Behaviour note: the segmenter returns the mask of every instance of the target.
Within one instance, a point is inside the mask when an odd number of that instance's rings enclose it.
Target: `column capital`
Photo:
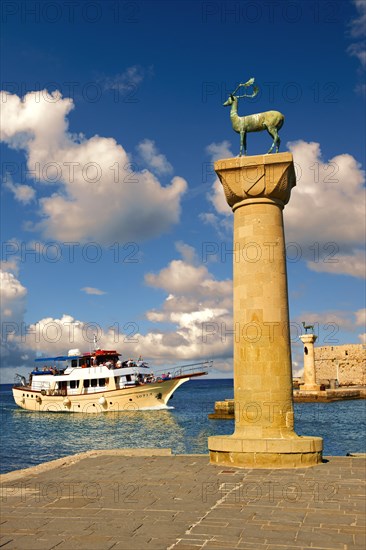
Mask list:
[[[282,207],[289,201],[292,188],[296,185],[296,178],[292,154],[288,152],[281,153],[230,158],[218,160],[214,164],[214,168],[223,186],[227,201],[233,210],[246,204],[246,199],[252,201],[267,199],[267,201]]]
[[[310,334],[304,334],[299,336],[304,345],[307,344],[312,344],[316,341],[317,337],[315,334]]]

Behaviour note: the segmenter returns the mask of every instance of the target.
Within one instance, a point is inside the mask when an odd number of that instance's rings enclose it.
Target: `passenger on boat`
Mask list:
[[[122,363],[120,359],[118,359],[118,361],[116,363],[116,367],[117,369],[122,367]]]
[[[94,357],[92,357],[92,361],[93,359],[92,364],[93,366],[97,366],[98,364],[97,359],[94,355]]]
[[[127,362],[127,365],[128,367],[132,367],[134,362],[133,361],[130,357]]]

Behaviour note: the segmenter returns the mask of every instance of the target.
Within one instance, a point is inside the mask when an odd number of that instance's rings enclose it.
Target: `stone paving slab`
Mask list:
[[[171,455],[169,450],[144,450],[134,454],[132,449],[112,452],[90,452],[0,476],[1,486],[1,526],[0,548],[6,550],[143,550],[147,549],[192,550],[230,550],[301,550],[307,548],[322,550],[364,549],[366,545],[365,530],[365,457],[329,457],[326,462],[313,468],[289,470],[246,470],[210,465],[208,455]]]

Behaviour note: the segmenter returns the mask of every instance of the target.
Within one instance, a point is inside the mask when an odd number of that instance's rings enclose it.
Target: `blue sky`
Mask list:
[[[115,347],[125,355],[142,355],[155,364],[176,363],[211,358],[215,361],[214,377],[232,376],[232,343],[229,333],[232,321],[232,218],[213,170],[213,160],[239,154],[239,137],[232,132],[228,110],[221,106],[236,85],[254,76],[261,91],[255,99],[240,100],[239,115],[277,109],[285,114],[281,149],[293,152],[299,179],[285,214],[294,371],[301,369],[301,349],[297,338],[302,320],[317,324],[318,345],[365,342],[364,253],[364,134],[365,2],[344,1],[142,2],[3,2],[2,7],[2,193],[2,382],[12,381],[14,372],[28,371],[36,353],[63,353],[72,347],[88,351],[93,331],[97,327],[104,347]],[[264,153],[271,143],[265,133],[248,135],[248,154]]]

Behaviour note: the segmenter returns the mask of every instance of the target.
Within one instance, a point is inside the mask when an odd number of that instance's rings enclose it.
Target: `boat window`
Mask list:
[[[99,378],[99,386],[105,386],[105,378],[101,378],[100,380]]]
[[[127,382],[131,381],[131,375],[126,375],[126,380]]]
[[[77,366],[77,359],[73,359],[72,361],[71,359],[71,366],[74,368],[78,367]]]
[[[98,380],[96,379],[92,379],[91,382],[91,386],[93,387],[97,387],[98,383]]]
[[[74,389],[79,387],[79,381],[77,380],[71,380],[70,383],[70,389]]]
[[[84,380],[84,388],[88,388],[90,385],[90,381],[88,380]]]

